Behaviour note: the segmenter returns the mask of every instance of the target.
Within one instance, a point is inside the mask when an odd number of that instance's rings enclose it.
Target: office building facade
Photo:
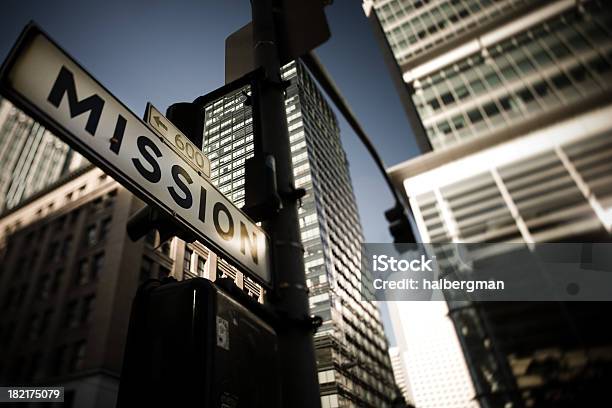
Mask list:
[[[64,183],[51,187],[29,202],[4,213],[0,219],[0,292],[1,312],[0,383],[8,385],[65,386],[65,407],[112,407],[115,401],[131,301],[138,283],[138,268],[145,251],[143,242],[133,243],[126,237],[125,224],[135,202],[132,195],[98,169],[91,168],[81,174],[76,173]]]
[[[389,347],[389,354],[392,366],[395,381],[402,395],[407,402],[412,401],[413,399],[411,394],[404,362],[402,353],[398,347]]]
[[[387,303],[393,332],[396,343],[396,355],[392,359],[395,373],[396,364],[403,374],[407,399],[413,402],[416,407],[431,408],[475,408],[479,406],[475,398],[475,392],[466,363],[451,320],[447,317],[448,308],[445,302],[438,301],[424,302],[396,301]]]
[[[610,74],[610,14],[603,1],[522,1],[510,0],[497,2],[483,1],[381,1],[364,1],[364,9],[380,23],[386,40],[406,86],[402,91],[408,92],[434,151],[474,138],[483,137],[513,128],[521,134],[546,121],[553,122],[563,115],[564,109],[576,110],[581,104],[587,109],[598,103],[608,91]],[[584,102],[594,100],[590,106]]]
[[[315,335],[315,340],[322,404],[325,408],[354,406],[375,407],[390,406],[395,387],[384,334],[378,310],[374,304],[360,301],[359,247],[363,239],[345,154],[342,148],[336,118],[311,78],[300,63],[290,63],[282,69],[283,79],[291,82],[286,92],[286,110],[296,187],[306,189],[306,196],[301,199],[299,216],[310,299],[311,313],[322,317],[323,323]],[[203,150],[211,160],[211,180],[239,207],[244,204],[244,162],[254,155],[252,109],[244,104],[249,88],[244,88],[207,102],[205,109],[205,124]]]
[[[611,10],[601,1],[382,1],[364,2],[364,8],[379,22],[409,97],[433,151],[388,170],[409,201],[423,242],[519,242],[532,248],[543,242],[610,242],[612,181],[610,177],[612,114],[612,51]],[[587,405],[601,394],[603,379],[609,379],[612,338],[607,328],[601,328],[610,307],[605,304],[559,303],[463,303],[459,305],[450,302],[449,313],[462,346],[481,407]]]
[[[523,243],[532,248],[544,242],[609,242],[611,238],[610,201],[612,190],[610,167],[612,156],[610,120],[612,109],[608,106],[557,123],[504,143],[463,154],[469,146],[458,146],[439,153],[425,155],[391,169],[390,173],[410,201],[417,226],[423,242],[456,243]],[[611,378],[612,334],[604,323],[610,310],[609,304],[573,302],[569,304],[546,302],[529,303],[521,302],[512,303],[496,302],[451,304],[449,312],[467,360],[481,406],[545,406],[557,394],[560,402],[575,398],[583,404],[585,396],[603,389],[597,378]],[[594,378],[588,391],[579,389],[586,379],[575,373],[580,370]],[[552,361],[558,371],[551,377],[541,366]]]
[[[154,231],[135,243],[127,237],[126,224],[131,215],[145,204],[97,168],[89,166],[40,191],[35,197],[0,215],[0,371],[0,383],[8,385],[41,386],[63,386],[66,393],[64,407],[85,407],[108,408],[115,407],[131,307],[138,285],[148,279],[162,279],[169,276],[179,280],[200,276],[214,281],[218,277],[229,277],[248,295],[261,301],[263,297],[262,289],[244,277],[226,262],[199,242],[187,244],[175,238],[162,244]]]

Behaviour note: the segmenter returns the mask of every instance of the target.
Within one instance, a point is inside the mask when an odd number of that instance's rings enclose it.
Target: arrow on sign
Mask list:
[[[166,141],[164,142],[176,151],[183,158],[187,164],[191,165],[194,169],[206,177],[210,177],[210,162],[200,149],[193,144],[180,130],[150,103],[147,103],[145,114],[145,120],[156,133]]]
[[[164,124],[162,120],[160,120],[159,116],[154,116],[154,119],[158,127],[162,127],[166,132],[168,130],[167,126]]]

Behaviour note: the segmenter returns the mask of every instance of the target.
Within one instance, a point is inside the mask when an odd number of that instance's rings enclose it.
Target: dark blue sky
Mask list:
[[[171,103],[190,100],[224,85],[224,41],[227,36],[250,20],[250,4],[248,0],[145,0],[109,0],[103,1],[69,0],[3,0],[0,18],[0,60],[4,58],[28,20],[34,20],[95,77],[140,117],[148,100],[163,111]],[[326,10],[332,34],[331,40],[316,50],[388,166],[405,160],[417,154],[416,145],[369,23],[363,12],[360,0],[336,0]],[[387,242],[391,240],[383,212],[394,204],[379,173],[359,141],[340,116],[343,142],[348,158],[366,240],[370,242]]]

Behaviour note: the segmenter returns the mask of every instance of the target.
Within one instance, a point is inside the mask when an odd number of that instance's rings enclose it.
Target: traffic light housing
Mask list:
[[[195,146],[201,150],[203,143],[204,113],[201,106],[197,104],[189,102],[179,102],[169,106],[166,111],[166,118],[172,122]]]
[[[415,243],[416,239],[404,207],[398,204],[396,206],[390,209],[385,212],[385,217],[389,223],[389,230],[394,239],[394,243]]]
[[[280,407],[277,350],[277,338],[273,329],[210,281],[203,278],[196,278],[178,282],[172,279],[147,282],[140,287],[133,304],[118,397],[117,408],[146,407],[224,407],[275,408]]]
[[[190,243],[196,240],[195,235],[189,231],[183,228],[175,221],[171,215],[164,211],[149,205],[145,206],[132,215],[127,224],[127,233],[131,240],[136,241],[148,234],[152,230],[157,230],[160,235],[160,242],[164,242],[174,236],[176,236],[185,241]],[[166,111],[167,118],[194,144],[201,150],[203,134],[203,125],[204,117],[200,106],[194,103],[181,102],[170,105]]]
[[[331,35],[324,10],[325,5],[331,4],[331,0],[273,0],[273,15],[277,41],[276,45],[280,63],[284,65],[300,57],[328,40]],[[259,68],[255,63],[253,44],[254,29],[253,22],[249,22],[226,38],[225,51],[225,82],[228,84]]]
[[[250,158],[245,163],[245,203],[242,209],[252,219],[257,222],[266,220],[270,218],[280,209],[281,201],[277,191],[276,174],[274,157],[270,155],[266,155],[260,154]]]
[[[136,241],[147,235],[152,230],[157,230],[160,235],[160,242],[164,242],[174,236],[176,236],[185,241],[190,243],[196,240],[195,235],[189,231],[183,228],[169,215],[163,211],[149,205],[145,206],[132,215],[128,221],[126,226],[127,234],[132,241]]]

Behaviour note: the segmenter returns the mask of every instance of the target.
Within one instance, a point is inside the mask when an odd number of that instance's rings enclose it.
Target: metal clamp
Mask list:
[[[287,200],[294,201],[298,201],[302,199],[307,193],[305,188],[299,187],[301,188],[291,188],[290,190],[280,191],[279,190],[279,195],[283,198]]]
[[[323,324],[323,320],[321,316],[314,315],[309,318],[312,332],[314,335],[322,325]]]
[[[287,282],[282,282],[277,285],[279,289],[285,289],[292,288],[309,293],[309,289],[305,285],[299,284],[291,284]]]
[[[281,314],[279,321],[280,325],[285,327],[297,327],[315,334],[322,325],[323,324],[323,320],[321,316],[314,315],[310,316],[304,316],[301,318],[291,318],[285,315]]]
[[[301,242],[293,241],[276,240],[274,243],[275,246],[288,246],[296,248],[302,251],[303,253],[305,250],[303,245]]]

